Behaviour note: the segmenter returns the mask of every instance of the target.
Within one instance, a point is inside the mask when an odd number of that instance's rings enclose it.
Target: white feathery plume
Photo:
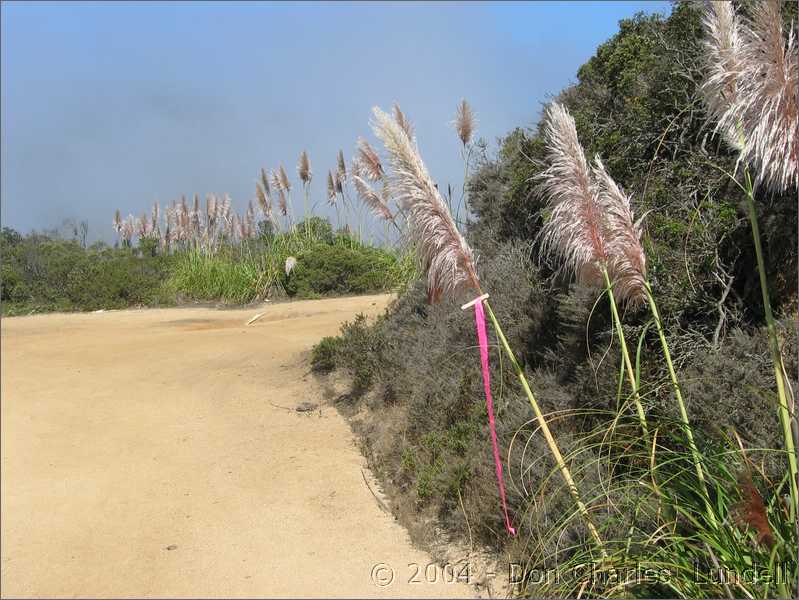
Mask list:
[[[165,214],[165,225],[166,223],[165,238],[166,242],[171,242],[175,241],[175,221],[174,202],[172,206],[166,206],[164,210]]]
[[[337,194],[335,182],[332,172],[329,169],[327,176],[327,194],[328,200],[330,205],[335,205],[337,197]]]
[[[386,220],[392,220],[393,216],[384,199],[377,193],[371,187],[360,175],[353,175],[353,183],[358,194],[363,203],[379,218]]]
[[[646,301],[646,257],[641,242],[642,230],[640,221],[635,223],[629,196],[625,194],[607,172],[600,158],[596,155],[592,170],[598,193],[598,200],[605,222],[605,230],[606,246],[609,258],[608,269],[611,279],[614,283],[614,293],[632,305],[637,305]]]
[[[230,235],[233,241],[239,240],[243,238],[242,233],[242,226],[241,221],[237,212],[233,212],[231,216],[230,223]]]
[[[278,172],[280,188],[286,192],[291,192],[291,183],[289,179],[285,168],[281,165]]]
[[[217,209],[217,197],[213,194],[208,194],[206,198],[206,217],[208,229],[213,229],[216,223]]]
[[[637,304],[645,300],[645,276],[646,260],[640,241],[640,224],[633,223],[633,212],[628,198],[610,177],[600,159],[596,156],[593,168],[589,167],[579,141],[573,119],[564,106],[553,102],[545,111],[544,135],[546,140],[549,168],[540,175],[542,189],[548,199],[550,214],[540,233],[540,255],[553,254],[562,260],[561,269],[575,277],[577,281],[585,285],[604,286],[603,270],[607,271],[617,297],[631,304]]]
[[[366,139],[360,137],[357,142],[358,150],[358,162],[361,168],[361,175],[373,182],[383,180],[385,173],[381,162],[377,153],[372,147]]]
[[[278,198],[278,207],[281,214],[285,217],[288,213],[287,199],[285,194],[286,190],[283,185],[282,179],[278,172],[272,171],[271,176],[273,187],[277,190]]]
[[[708,73],[702,88],[710,113],[719,120],[716,130],[721,130],[728,143],[740,150],[740,138],[736,122],[729,123],[723,118],[729,108],[737,102],[738,92],[738,82],[743,68],[742,45],[738,21],[732,3],[727,0],[709,1],[703,22],[707,34],[705,45],[707,55]]]
[[[217,202],[217,219],[221,226],[220,228],[222,233],[230,235],[232,204],[229,194],[225,193],[221,202]]]
[[[799,184],[799,73],[799,53],[795,30],[792,26],[785,40],[783,33],[780,0],[764,0],[753,5],[751,19],[739,24],[731,3],[713,2],[706,13],[704,23],[707,34],[706,47],[708,74],[703,90],[711,114],[718,122],[717,129],[722,131],[726,140],[741,152],[739,159],[751,164],[755,170],[756,182],[776,191],[784,191]]]
[[[284,268],[286,276],[290,274],[296,265],[297,264],[297,260],[294,256],[290,256],[286,258]]]
[[[190,220],[191,232],[198,238],[201,231],[201,219],[200,206],[199,195],[195,193],[193,201],[193,205],[192,210],[190,214]]]
[[[136,224],[136,235],[141,238],[145,236],[147,232],[147,224],[148,220],[146,214],[143,213],[142,216],[137,219]]]
[[[273,169],[270,173],[270,177],[272,182],[272,186],[277,190],[282,189],[282,185],[279,174],[275,171]]]
[[[130,244],[134,234],[135,230],[135,218],[130,213],[122,223],[121,228],[121,235],[124,241]]]
[[[267,218],[271,217],[272,211],[271,200],[267,196],[265,191],[263,188],[262,182],[258,181],[256,184],[256,197],[260,208],[263,215]]]
[[[454,122],[455,128],[462,143],[465,146],[471,142],[476,125],[476,120],[473,112],[467,101],[463,99],[457,108],[455,121]]]
[[[339,179],[342,183],[346,182],[348,174],[343,152],[340,148],[337,155],[337,174]]]
[[[311,164],[308,156],[306,151],[303,151],[300,156],[297,168],[299,177],[304,184],[308,184],[312,179],[312,173]]]
[[[756,179],[771,189],[783,191],[791,187],[797,187],[799,176],[799,132],[797,123],[799,100],[799,63],[796,34],[793,28],[789,31],[787,43],[783,36],[780,0],[764,0],[753,7],[752,21],[744,29],[744,63],[747,67],[738,101],[741,113],[752,116],[747,119],[746,144],[743,149],[742,158],[752,163],[757,174]]]
[[[342,194],[343,197],[343,185],[342,180],[340,176],[340,173],[337,171],[334,175],[334,188],[337,194]]]
[[[404,131],[411,142],[414,142],[414,130],[413,125],[400,108],[399,104],[395,102],[392,107],[394,118],[397,123]]]
[[[429,297],[433,303],[444,297],[452,298],[466,290],[481,293],[472,250],[459,232],[445,203],[441,197],[407,131],[397,120],[378,108],[374,108],[372,125],[373,131],[384,144],[387,151],[391,170],[388,179],[392,196],[399,201],[406,211],[409,221],[411,235],[416,244],[424,269],[427,273]]]
[[[288,213],[288,207],[286,195],[283,187],[278,187],[278,205],[280,213],[285,217]]]
[[[591,173],[577,135],[573,119],[565,108],[557,103],[552,103],[545,110],[544,136],[547,143],[547,157],[550,167],[540,175],[542,189],[549,201],[550,214],[540,233],[540,251],[542,255],[552,253],[562,260],[562,269],[574,276],[579,282],[589,285],[602,285],[601,267],[606,264],[608,257],[600,208],[598,204],[598,192],[591,178]]]
[[[269,178],[267,175],[266,171],[262,168],[260,172],[261,184],[266,197],[271,204],[271,192]]]
[[[255,217],[255,208],[252,201],[249,201],[248,204],[246,212],[246,216],[247,216],[249,220],[254,221]]]
[[[186,240],[188,238],[190,223],[190,216],[187,201],[185,196],[182,196],[181,200],[180,209],[178,214],[179,218],[178,225],[179,223],[178,232],[181,240]]]

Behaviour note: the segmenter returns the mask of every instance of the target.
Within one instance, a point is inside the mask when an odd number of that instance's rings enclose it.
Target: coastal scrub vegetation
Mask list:
[[[465,101],[457,107],[455,125],[464,150],[466,223],[457,217],[457,204],[427,172],[407,115],[375,110],[371,127],[386,151],[375,155],[374,179],[403,214],[425,278],[411,285],[374,324],[358,317],[314,353],[321,371],[336,366],[353,376],[348,405],[359,407],[354,425],[369,460],[391,498],[394,512],[420,542],[432,542],[431,519],[466,544],[488,546],[534,575],[517,581],[512,593],[540,596],[709,597],[795,597],[797,580],[796,419],[793,394],[797,383],[797,86],[796,5],[771,1],[751,3],[677,3],[669,16],[643,14],[621,22],[620,29],[577,73],[577,81],[547,104],[537,127],[509,132],[494,155],[475,136],[474,113]],[[508,503],[517,535],[509,536],[500,508],[472,319],[458,305],[486,292],[485,308],[494,326],[490,360],[498,433],[506,468]]]

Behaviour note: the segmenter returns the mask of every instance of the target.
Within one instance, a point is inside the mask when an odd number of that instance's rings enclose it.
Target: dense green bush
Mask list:
[[[296,256],[298,262],[285,281],[285,290],[290,296],[315,297],[331,294],[355,294],[381,291],[393,288],[398,282],[393,279],[397,260],[395,256],[381,249],[370,247],[320,243],[312,246]]]
[[[170,298],[163,293],[162,285],[171,265],[171,257],[142,255],[130,249],[115,249],[100,243],[85,249],[75,241],[59,240],[40,235],[21,236],[6,229],[2,238],[2,300],[4,314],[17,314],[36,311],[62,310],[66,311],[122,308],[132,306],[170,303]]]

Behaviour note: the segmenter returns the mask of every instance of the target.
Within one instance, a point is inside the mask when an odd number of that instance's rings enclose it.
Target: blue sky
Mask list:
[[[462,173],[458,141],[450,125],[458,100],[468,98],[478,116],[478,133],[491,143],[515,127],[534,124],[544,101],[574,80],[577,68],[595,53],[596,46],[618,31],[618,21],[639,11],[669,13],[668,2],[404,3],[26,3],[2,2],[2,157],[2,224],[25,231],[56,226],[64,219],[88,219],[91,239],[113,239],[110,224],[115,208],[138,215],[158,199],[163,205],[187,193],[229,192],[240,211],[254,195],[254,182],[261,167],[271,168],[283,163],[292,175],[301,150],[308,150],[315,175],[312,194],[324,199],[324,177],[340,147],[349,157],[358,136],[370,136],[368,125],[371,108],[398,101],[415,125],[421,151],[435,180],[461,185]]]

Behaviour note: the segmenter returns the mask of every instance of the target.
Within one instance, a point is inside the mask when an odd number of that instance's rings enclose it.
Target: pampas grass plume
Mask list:
[[[411,236],[415,242],[428,280],[429,297],[434,303],[443,297],[452,298],[467,290],[481,293],[472,250],[458,230],[447,207],[429,174],[415,145],[400,121],[376,107],[373,111],[372,128],[377,137],[383,142],[388,154],[391,172],[388,178],[389,188],[393,197],[405,208],[408,216]]]
[[[476,125],[476,120],[473,112],[467,101],[463,99],[457,108],[456,114],[456,118],[454,122],[457,133],[464,146],[468,145],[471,142]]]
[[[342,150],[339,150],[337,156],[337,171],[338,177],[341,182],[346,182],[347,178],[347,171],[345,158]]]
[[[359,197],[370,210],[379,218],[386,220],[391,220],[393,216],[384,199],[372,189],[372,188],[360,175],[353,175],[353,182]]]
[[[330,204],[335,204],[337,195],[336,187],[334,178],[332,173],[329,169],[327,176],[327,193],[328,199]]]
[[[704,24],[706,32],[705,52],[707,76],[702,88],[709,111],[726,140],[740,152],[740,159],[754,166],[757,183],[777,192],[782,192],[799,184],[799,65],[799,54],[795,29],[791,28],[786,38],[783,34],[780,0],[764,0],[753,5],[751,19],[739,21],[730,2],[711,2],[705,15]]]
[[[300,156],[297,169],[299,177],[304,184],[310,183],[312,176],[311,164],[308,155],[306,151],[303,151]]]
[[[398,103],[394,103],[393,108],[393,114],[396,122],[403,130],[406,134],[409,140],[414,141],[414,129],[411,122],[402,111]]]
[[[286,171],[282,164],[279,168],[279,181],[281,189],[287,192],[291,192],[291,184]]]
[[[359,138],[357,143],[358,149],[358,162],[361,168],[362,176],[374,182],[382,180],[385,174],[381,161],[377,153],[365,138]]]

